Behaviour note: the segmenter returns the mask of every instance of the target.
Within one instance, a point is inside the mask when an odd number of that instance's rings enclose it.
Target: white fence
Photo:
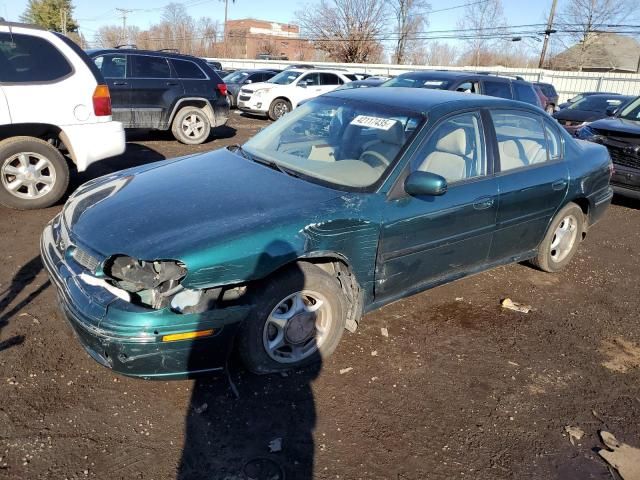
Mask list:
[[[560,103],[580,92],[597,91],[619,93],[629,95],[640,95],[640,74],[624,73],[581,72],[534,69],[495,67],[452,67],[418,66],[376,64],[345,64],[321,62],[303,62],[233,59],[221,59],[224,68],[284,68],[292,64],[301,64],[306,63],[329,68],[342,68],[352,72],[360,72],[383,75],[397,75],[408,71],[445,69],[449,70],[478,71],[520,76],[530,81],[539,81],[553,84],[560,95]]]

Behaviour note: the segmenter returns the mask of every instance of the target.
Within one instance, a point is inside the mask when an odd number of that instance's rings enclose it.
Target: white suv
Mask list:
[[[69,166],[63,150],[81,173],[93,162],[123,153],[125,149],[125,134],[121,123],[112,121],[110,95],[102,76],[88,56],[72,41],[59,34],[23,24],[0,22],[0,204],[19,209],[30,209],[47,207],[58,201],[65,194],[69,180]]]
[[[276,75],[266,82],[255,83],[242,88],[239,93],[237,105],[240,110],[248,113],[268,116],[271,120],[276,120],[296,107],[300,102],[329,92],[346,83],[351,81],[347,73],[328,69],[324,70],[318,69],[288,69]]]

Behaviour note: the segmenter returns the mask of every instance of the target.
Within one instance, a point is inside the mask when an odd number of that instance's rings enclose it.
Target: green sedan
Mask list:
[[[145,378],[178,378],[223,369],[234,347],[250,371],[265,373],[299,367],[328,356],[336,349],[345,329],[354,332],[364,314],[396,300],[499,265],[527,260],[544,271],[557,272],[567,265],[591,226],[603,215],[612,198],[610,157],[604,147],[575,140],[538,108],[514,101],[459,93],[399,88],[341,90],[313,99],[259,133],[243,145],[132,168],[85,183],[69,199],[62,212],[47,225],[41,239],[42,259],[57,290],[62,311],[86,351],[100,364],[123,374]]]

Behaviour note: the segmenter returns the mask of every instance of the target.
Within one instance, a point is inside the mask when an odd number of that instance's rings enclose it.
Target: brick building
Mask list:
[[[297,25],[279,23],[253,19],[227,20],[225,27],[228,46],[228,57],[254,59],[267,57],[294,60],[311,60],[314,55],[314,50],[308,41],[300,38],[300,31]]]

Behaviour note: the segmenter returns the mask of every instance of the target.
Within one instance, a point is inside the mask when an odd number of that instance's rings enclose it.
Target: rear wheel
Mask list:
[[[255,307],[251,317],[244,322],[239,335],[239,353],[248,369],[255,373],[268,373],[295,368],[320,361],[330,355],[338,345],[345,327],[347,309],[346,300],[337,279],[316,266],[308,263],[300,263],[267,280],[259,289],[254,301]]]
[[[580,207],[573,203],[569,203],[559,211],[553,220],[542,243],[540,244],[537,256],[530,262],[545,272],[556,272],[562,270],[570,261],[575,254],[582,239],[582,235],[584,230],[584,214]]]
[[[54,204],[65,194],[69,181],[69,168],[66,160],[60,152],[52,145],[40,139],[32,137],[15,137],[0,142],[0,203],[8,207],[22,210],[44,208]]]
[[[172,132],[175,138],[181,143],[193,145],[200,144],[207,140],[210,134],[211,126],[208,117],[202,109],[192,106],[180,109],[174,118],[172,125]]]
[[[292,111],[292,105],[288,100],[279,98],[272,102],[268,112],[270,120],[277,120],[288,113]]]

